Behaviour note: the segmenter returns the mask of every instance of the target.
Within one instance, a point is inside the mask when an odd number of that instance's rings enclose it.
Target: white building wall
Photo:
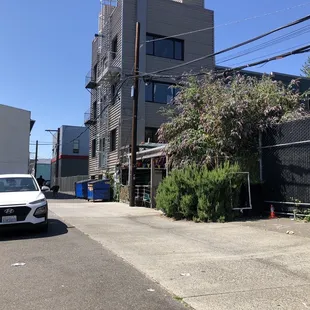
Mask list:
[[[30,128],[30,121],[31,113],[28,111],[7,106],[0,104],[0,174],[7,173],[28,173],[29,159],[29,150]]]

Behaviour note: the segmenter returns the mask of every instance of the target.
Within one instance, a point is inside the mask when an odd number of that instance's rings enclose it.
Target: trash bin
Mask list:
[[[83,180],[75,183],[75,194],[76,198],[78,198],[87,199],[88,195],[88,182],[91,180]]]
[[[88,201],[94,201],[99,200],[104,201],[109,201],[110,199],[110,181],[107,179],[102,179],[104,180],[99,180],[88,182],[88,198],[87,196]]]

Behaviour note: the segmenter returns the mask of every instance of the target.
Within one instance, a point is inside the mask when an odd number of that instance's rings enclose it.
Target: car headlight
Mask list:
[[[45,205],[46,206],[38,207],[36,210],[34,214],[35,217],[45,217],[47,213],[47,206]]]
[[[36,204],[46,202],[46,199],[44,198],[42,199],[41,199],[34,201],[33,201],[28,204]]]

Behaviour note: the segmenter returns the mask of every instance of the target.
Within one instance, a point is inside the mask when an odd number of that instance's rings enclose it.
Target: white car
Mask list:
[[[28,225],[36,227],[46,231],[48,227],[48,203],[35,178],[29,174],[0,174],[0,228],[16,225]]]

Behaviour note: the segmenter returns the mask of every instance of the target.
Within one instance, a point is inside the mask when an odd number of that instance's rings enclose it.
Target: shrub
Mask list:
[[[173,170],[169,176],[162,181],[158,188],[156,199],[157,208],[161,210],[169,217],[193,219],[196,221],[223,221],[231,219],[232,215],[232,205],[235,206],[239,204],[240,191],[242,186],[242,179],[238,173],[239,169],[238,165],[231,165],[227,162],[215,170],[210,170],[206,167],[190,166],[177,170]]]

